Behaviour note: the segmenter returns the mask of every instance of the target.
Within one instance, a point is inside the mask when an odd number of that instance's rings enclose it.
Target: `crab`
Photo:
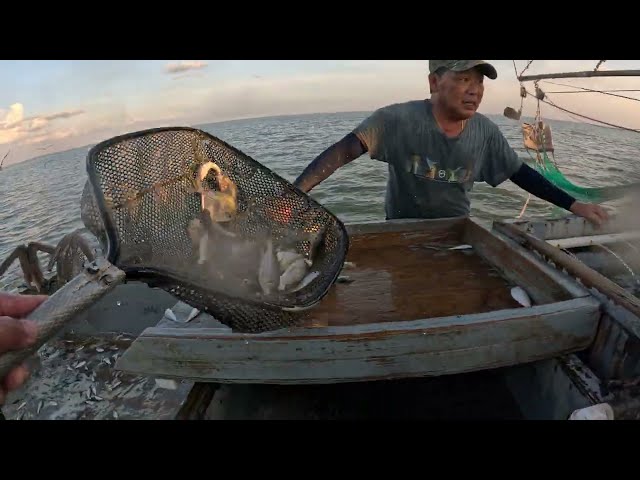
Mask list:
[[[87,179],[82,193],[81,204],[81,218],[85,227],[73,231],[65,236],[54,246],[39,241],[17,246],[0,266],[0,276],[4,274],[15,261],[19,261],[27,288],[26,293],[42,293],[51,294],[66,284],[82,271],[86,261],[92,262],[102,256],[107,241],[101,214],[94,196],[91,183]],[[209,226],[226,236],[235,237],[234,233],[228,231],[218,224],[228,222],[237,216],[237,188],[234,182],[224,174],[218,165],[206,159],[200,151],[196,141],[193,190],[201,195],[202,209],[207,218],[194,220],[189,227],[190,236],[202,236],[202,232],[196,231],[199,227]],[[38,256],[38,252],[49,253],[49,260],[46,268],[49,273],[56,266],[56,274],[48,278],[44,275]],[[203,186],[210,171],[214,172],[219,191],[210,191]],[[104,192],[104,202],[108,210],[115,207],[109,192]],[[135,206],[128,207],[132,222],[137,219],[138,213]],[[202,224],[202,220],[211,220]]]
[[[51,294],[80,273],[85,261],[94,261],[97,256],[96,249],[91,246],[91,240],[87,238],[87,229],[78,229],[64,236],[55,247],[41,242],[31,242],[16,247],[0,266],[0,276],[4,274],[16,259],[19,261],[28,292]],[[37,253],[39,252],[48,253],[50,257],[46,269],[49,273],[55,264],[56,270],[55,277],[45,278]]]
[[[63,286],[80,273],[86,261],[92,262],[102,255],[102,248],[97,240],[104,238],[102,228],[95,222],[97,209],[88,181],[83,191],[81,213],[83,221],[87,228],[77,229],[65,235],[55,246],[36,241],[18,245],[6,259],[0,265],[0,277],[4,274],[15,261],[19,261],[27,288],[24,293],[51,294]],[[56,274],[48,278],[44,275],[37,252],[43,252],[49,254],[49,260],[45,268],[50,273],[55,265]]]

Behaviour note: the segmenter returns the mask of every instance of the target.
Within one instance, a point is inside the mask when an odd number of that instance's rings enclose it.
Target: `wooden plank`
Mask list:
[[[452,217],[454,218],[436,219],[403,219],[354,223],[345,225],[345,227],[350,237],[363,234],[419,231],[424,232],[432,232],[436,234],[442,233],[447,234],[461,235],[466,224],[471,221],[468,217]]]
[[[517,244],[494,234],[475,224],[468,224],[463,241],[473,245],[475,250],[489,262],[501,271],[503,276],[525,289],[535,303],[541,304],[564,300],[578,296],[583,296],[589,293],[578,291],[571,286],[568,281],[550,273],[549,269],[541,268],[542,262],[534,257],[522,255],[521,250]]]
[[[254,335],[215,333],[209,334],[206,330],[174,329],[147,329],[118,361],[117,369],[167,378],[182,378],[200,382],[300,384],[331,383],[452,374],[524,363],[584,349],[593,341],[599,318],[599,303],[590,296],[554,304],[475,315],[361,326],[291,329]]]
[[[531,420],[566,420],[574,410],[597,404],[603,401],[600,380],[575,354],[564,356],[519,366],[505,370],[505,381],[517,403],[524,417]]]
[[[640,238],[640,231],[630,231],[632,232],[627,232],[612,234],[595,235],[574,237],[555,239],[548,239],[547,243],[558,248],[565,249],[589,246],[594,245],[600,245],[635,240]]]
[[[616,303],[627,309],[635,315],[640,317],[640,300],[615,283],[564,252],[535,237],[523,231],[512,225],[506,224],[497,224],[495,228],[503,231],[520,243],[529,248],[536,250],[564,268],[571,274],[580,279],[582,283],[591,288],[595,288],[604,294]]]
[[[628,219],[623,218],[612,215],[608,222],[598,228],[583,218],[571,215],[562,218],[536,221],[524,220],[505,220],[493,223],[495,225],[506,224],[513,225],[543,240],[562,239],[573,237],[587,236],[609,234],[615,234],[629,230]],[[634,224],[634,228],[639,227]]]
[[[570,78],[580,78],[603,77],[617,77],[640,76],[640,70],[604,70],[600,71],[589,71],[567,72],[540,74],[518,76],[519,81],[529,81],[545,79]]]
[[[188,395],[187,398],[176,415],[175,420],[201,420],[206,419],[206,412],[219,386],[218,384],[212,383],[195,383]]]
[[[509,237],[497,231],[492,231],[493,235],[506,243],[528,262],[537,266],[543,274],[549,278],[552,282],[557,284],[568,293],[571,298],[577,298],[591,295],[591,292],[567,274],[553,267],[540,259],[538,255],[529,250],[524,248],[519,244]],[[506,270],[502,272],[506,277],[517,283],[517,270]]]

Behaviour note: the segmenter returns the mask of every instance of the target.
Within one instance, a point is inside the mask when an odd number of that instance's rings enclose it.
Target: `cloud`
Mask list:
[[[77,110],[57,112],[52,114],[24,117],[24,105],[20,103],[13,103],[0,119],[0,144],[4,144],[18,142],[24,140],[24,143],[36,143],[50,139],[54,139],[65,138],[69,136],[65,130],[62,134],[58,131],[49,128],[52,121],[59,120],[64,120],[85,113],[84,110]],[[30,135],[35,132],[39,132],[37,136]]]
[[[196,61],[191,62],[170,63],[165,66],[165,72],[169,74],[181,73],[193,70],[198,70],[207,67],[208,64],[206,62]]]
[[[9,110],[4,119],[4,123],[8,125],[16,124],[22,121],[24,116],[24,109],[22,104],[18,103],[15,103],[10,106]]]

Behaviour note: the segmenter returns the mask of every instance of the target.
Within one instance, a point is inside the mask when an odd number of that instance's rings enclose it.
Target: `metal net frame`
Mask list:
[[[100,241],[108,261],[125,271],[128,279],[141,280],[153,287],[160,288],[238,331],[257,332],[278,329],[296,324],[326,295],[342,269],[349,245],[347,232],[342,222],[323,206],[274,172],[234,147],[206,132],[191,127],[167,127],[139,131],[112,138],[93,147],[87,155],[88,182],[83,193],[81,212],[84,224]],[[261,298],[247,294],[233,281],[212,281],[211,276],[194,265],[194,246],[188,234],[188,224],[202,213],[201,195],[192,190],[199,166],[211,160],[237,186],[237,215],[231,224],[234,233],[241,238],[272,238],[277,241],[293,237],[297,253],[308,255],[311,245],[308,234],[324,229],[324,237],[312,269],[320,274],[301,290]],[[207,189],[215,191],[221,189],[214,179],[206,182]],[[219,256],[225,255],[222,243]]]

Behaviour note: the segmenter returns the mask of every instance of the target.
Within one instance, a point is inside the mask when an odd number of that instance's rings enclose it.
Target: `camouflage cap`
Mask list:
[[[430,73],[433,73],[440,68],[444,67],[450,70],[458,72],[468,70],[474,67],[479,67],[479,70],[486,76],[491,79],[497,79],[497,71],[492,65],[483,60],[429,60],[429,69]]]

